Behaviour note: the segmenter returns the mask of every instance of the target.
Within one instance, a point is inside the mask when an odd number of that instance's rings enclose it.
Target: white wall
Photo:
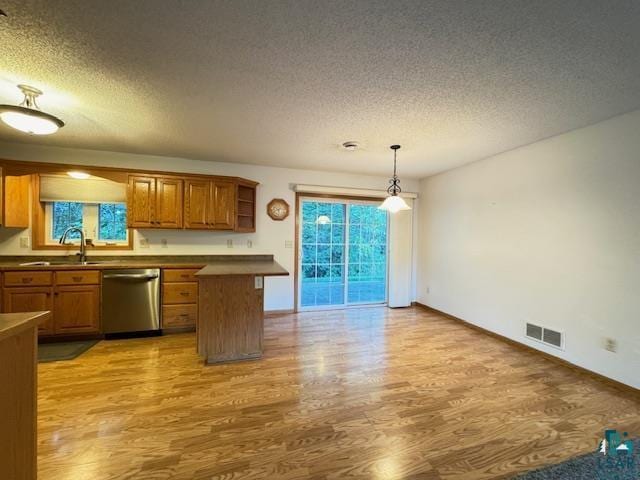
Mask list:
[[[640,389],[640,110],[505,153],[421,181],[420,198],[417,297],[420,302]],[[527,320],[566,332],[566,351],[562,352],[524,338],[524,324]],[[618,353],[612,353],[603,348],[603,337],[612,337],[618,341]]]
[[[239,176],[260,182],[257,200],[257,226],[255,234],[245,234],[201,231],[141,230],[134,233],[134,251],[114,254],[220,254],[257,253],[274,254],[277,261],[291,273],[289,277],[267,279],[265,294],[265,310],[284,310],[293,308],[293,293],[294,249],[285,247],[285,241],[295,242],[295,194],[291,188],[295,183],[385,190],[389,178],[382,177],[279,168],[241,164],[206,162],[187,159],[50,147],[22,144],[0,143],[0,158],[31,161],[66,163],[90,166],[105,166],[179,172]],[[30,236],[29,231],[0,228],[0,255],[42,255],[57,254],[61,252],[32,251],[20,247],[20,237]],[[273,198],[284,198],[291,207],[290,216],[283,222],[274,222],[266,215],[266,204]],[[406,191],[418,191],[418,181],[403,178],[403,186]],[[150,244],[149,248],[139,248],[139,236],[147,238]],[[234,249],[227,248],[227,239],[233,239]],[[161,246],[161,239],[167,239],[167,248]],[[251,249],[247,248],[247,239],[254,243]]]

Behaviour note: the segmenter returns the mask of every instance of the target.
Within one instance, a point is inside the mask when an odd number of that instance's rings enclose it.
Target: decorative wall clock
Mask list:
[[[287,202],[283,199],[276,198],[270,201],[267,206],[267,213],[273,220],[277,221],[281,221],[285,219],[289,214],[289,206]]]

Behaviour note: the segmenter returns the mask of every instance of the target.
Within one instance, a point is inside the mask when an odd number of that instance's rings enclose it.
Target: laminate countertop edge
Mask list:
[[[61,257],[46,256],[41,258],[35,257],[0,257],[0,271],[38,271],[45,270],[49,271],[68,270],[100,270],[146,268],[165,268],[174,269],[178,268],[189,269],[200,269],[208,265],[220,263],[269,263],[273,261],[273,254],[229,255],[221,254],[219,255],[190,255],[147,256],[123,256],[119,257],[89,256],[88,260],[98,262],[96,263],[83,265]],[[47,264],[29,265],[23,263],[44,260],[52,263]]]
[[[246,261],[240,262],[220,262],[207,265],[195,274],[200,278],[223,276],[239,276],[244,275],[267,276],[288,276],[290,273],[275,261],[256,261],[254,262]]]
[[[20,333],[27,329],[35,327],[46,320],[51,314],[49,311],[41,311],[39,312],[11,313],[4,313],[0,314],[0,341]]]

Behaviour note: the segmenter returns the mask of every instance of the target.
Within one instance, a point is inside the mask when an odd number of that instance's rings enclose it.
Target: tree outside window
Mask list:
[[[53,238],[60,238],[68,227],[72,227],[83,228],[83,204],[75,202],[54,202],[52,209],[53,214],[52,231]],[[79,232],[71,232],[67,238],[70,239],[79,239],[80,237]]]
[[[99,204],[99,216],[98,239],[108,241],[125,241],[127,236],[126,215],[126,208],[125,204],[110,203],[108,204]]]

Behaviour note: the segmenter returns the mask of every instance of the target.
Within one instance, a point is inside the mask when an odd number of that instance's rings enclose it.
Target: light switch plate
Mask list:
[[[262,289],[263,287],[263,277],[259,276],[255,276],[257,277],[254,277],[254,281],[255,289]]]
[[[293,248],[293,241],[291,240],[285,240],[285,248]]]
[[[29,248],[29,237],[20,237],[20,248]]]

